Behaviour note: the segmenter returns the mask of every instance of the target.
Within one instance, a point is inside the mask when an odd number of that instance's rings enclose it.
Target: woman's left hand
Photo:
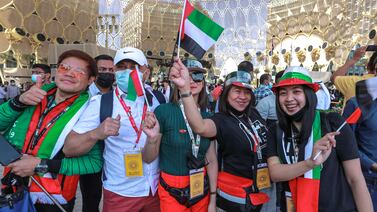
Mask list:
[[[148,137],[152,138],[152,139],[157,137],[159,135],[160,131],[160,127],[158,121],[153,112],[147,112],[146,117],[145,115],[145,119],[143,122],[143,127],[142,125],[143,131]]]

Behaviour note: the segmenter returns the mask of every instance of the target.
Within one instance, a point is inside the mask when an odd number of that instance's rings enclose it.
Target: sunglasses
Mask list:
[[[190,75],[193,81],[196,82],[202,82],[204,79],[204,73],[202,72],[192,72],[194,73],[190,73]]]
[[[75,78],[81,78],[85,76],[86,75],[86,71],[81,68],[74,68],[67,64],[62,63],[58,65],[57,72],[61,74],[65,74],[69,72],[71,72]]]

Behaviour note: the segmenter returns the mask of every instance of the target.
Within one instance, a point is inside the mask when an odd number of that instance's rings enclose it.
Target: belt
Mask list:
[[[366,183],[373,186],[377,186],[377,178],[372,178],[366,177],[365,179]]]

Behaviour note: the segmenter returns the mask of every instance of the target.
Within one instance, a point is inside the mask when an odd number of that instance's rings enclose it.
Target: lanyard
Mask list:
[[[249,117],[247,118],[248,120],[248,122],[253,132],[253,134],[246,125],[238,119],[239,118],[232,113],[231,113],[233,117],[234,117],[239,121],[239,125],[241,129],[245,131],[249,136],[246,136],[249,142],[252,147],[252,152],[256,152],[259,160],[262,160],[262,154],[261,149],[259,144],[261,140],[257,131],[253,125]],[[254,145],[251,144],[250,136],[253,141],[253,143]]]
[[[38,142],[43,136],[58,119],[67,111],[68,111],[73,102],[69,105],[62,111],[54,117],[41,129],[42,128],[42,124],[47,115],[52,109],[52,108],[54,101],[54,97],[52,97],[48,102],[46,107],[40,117],[36,128],[30,141],[30,150],[34,150]]]
[[[286,160],[288,164],[298,163],[298,156],[299,148],[296,140],[296,136],[294,134],[293,129],[293,125],[291,128],[291,138],[287,138],[290,140],[287,144],[287,145],[285,149],[285,142],[284,136],[285,138],[284,132],[283,134],[281,142],[282,142],[283,152]],[[289,154],[288,154],[290,151],[290,144],[292,143],[294,153],[293,158],[293,160]]]
[[[119,91],[117,87],[115,91],[115,92],[118,99],[126,113],[129,118],[131,124],[134,130],[137,135],[137,139],[136,139],[134,148],[136,147],[140,139],[142,131],[142,123],[145,118],[147,107],[147,106],[145,103],[143,107],[142,119],[140,123],[139,130],[137,127],[134,119],[132,115],[132,113],[130,107],[127,106],[125,102],[121,97],[119,93]]]
[[[187,130],[188,130],[190,138],[192,145],[192,151],[193,155],[197,158],[200,145],[200,142],[201,136],[197,134],[195,140],[194,135],[191,128],[189,124],[186,116],[184,111],[184,107],[181,101],[180,103],[180,108],[184,118]]]

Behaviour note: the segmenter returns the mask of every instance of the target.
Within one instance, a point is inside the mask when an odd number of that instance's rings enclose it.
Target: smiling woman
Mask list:
[[[255,99],[252,90],[251,84],[252,77],[249,72],[239,70],[235,70],[226,77],[223,91],[220,98],[219,109],[220,112],[209,118],[203,117],[198,111],[193,97],[189,95],[182,99],[185,115],[186,115],[190,126],[194,132],[201,136],[211,138],[216,138],[218,145],[218,153],[222,163],[221,169],[218,175],[217,186],[217,191],[212,194],[216,195],[216,203],[218,207],[226,211],[260,211],[262,205],[269,200],[268,196],[259,190],[271,186],[268,175],[266,160],[262,155],[262,149],[266,148],[268,131],[263,120],[255,109],[251,106]],[[178,58],[170,71],[170,78],[178,88],[181,94],[189,94],[192,87],[190,75],[184,64],[183,65]],[[257,180],[257,173],[260,174]]]
[[[372,211],[371,200],[361,171],[357,145],[352,132],[348,126],[343,128],[341,132],[333,132],[344,122],[338,113],[326,113],[316,110],[317,100],[315,92],[319,89],[319,85],[313,82],[307,70],[302,67],[288,67],[278,83],[274,85],[273,90],[276,94],[278,125],[270,129],[276,134],[269,138],[267,151],[268,165],[271,175],[271,179],[276,182],[281,181],[283,186],[281,193],[281,207],[283,211]],[[319,153],[319,157],[313,157]],[[340,196],[338,191],[342,191]]]

